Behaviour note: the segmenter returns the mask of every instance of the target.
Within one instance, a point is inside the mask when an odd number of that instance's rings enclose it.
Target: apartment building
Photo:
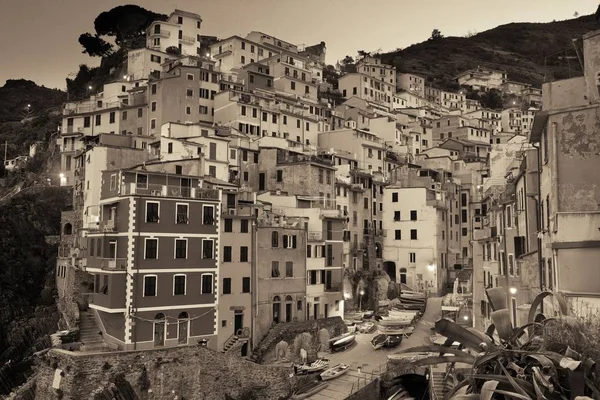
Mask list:
[[[485,91],[492,89],[496,89],[501,90],[503,85],[508,79],[506,71],[499,71],[478,67],[477,69],[469,70],[459,74],[455,79],[462,86],[469,86],[476,90]]]
[[[372,56],[368,55],[358,60],[356,64],[356,69],[358,73],[362,73],[381,81],[392,85],[396,88],[396,70],[395,66],[384,64],[378,56]]]
[[[361,72],[349,73],[342,76],[338,82],[338,87],[343,97],[347,99],[353,96],[381,105],[389,109],[393,108],[392,96],[396,91],[396,86],[388,81],[382,80],[383,77],[372,77],[369,73]]]
[[[396,81],[396,87],[398,91],[402,91],[413,92],[417,95],[421,97],[426,97],[425,92],[425,79],[417,75],[406,73],[398,73]]]
[[[486,163],[490,149],[490,144],[450,138],[439,144],[440,148],[448,149],[457,152],[460,158],[468,162],[473,162],[473,161]]]
[[[449,210],[446,198],[446,192],[433,182],[429,176],[418,178],[411,171],[400,184],[392,183],[384,189],[384,195],[383,218],[386,222],[387,235],[384,239],[383,248],[383,267],[390,277],[397,282],[406,284],[415,290],[433,293],[439,293],[447,282],[447,261],[448,251],[445,213]]]
[[[248,340],[251,336],[253,323],[252,280],[256,263],[255,242],[256,216],[255,212],[257,208],[255,194],[248,191],[236,189],[223,190],[222,208],[220,228],[220,248],[219,253],[221,257],[219,268],[220,290],[218,301],[219,325],[218,344],[217,348],[221,350],[227,345],[238,340]],[[239,356],[246,356],[249,351],[248,346],[242,346]]]
[[[298,220],[293,220],[267,213],[262,213],[257,220],[256,235],[256,253],[261,255],[256,260],[251,290],[254,294],[253,305],[254,320],[252,345],[256,347],[274,324],[286,322],[307,320],[314,306],[306,301],[307,282],[306,259],[307,232]]]
[[[146,48],[166,53],[168,49],[173,47],[177,49],[180,55],[195,55],[199,54],[201,43],[201,28],[202,20],[200,15],[176,9],[171,13],[166,21],[155,21],[150,24],[146,30]]]
[[[105,341],[113,343],[121,349],[149,349],[159,347],[193,344],[206,339],[209,347],[216,349],[218,328],[217,295],[220,290],[218,277],[221,191],[203,187],[197,162],[180,160],[176,162],[146,163],[132,168],[103,172],[100,199],[100,216],[96,230],[89,230],[87,238],[87,262],[86,271],[94,275],[94,292],[90,301],[90,308],[94,311]]]
[[[472,110],[468,112],[463,112],[462,116],[467,119],[476,121],[475,122],[478,126],[482,126],[491,131],[493,135],[498,132],[503,131],[502,126],[503,117],[503,113],[499,111],[495,110],[487,109],[479,109],[477,110]]]
[[[281,54],[270,58],[264,61],[268,66],[274,77],[274,86],[277,91],[309,99],[316,102],[318,98],[318,82],[317,77],[312,77],[313,71],[309,64],[308,60],[298,55],[291,55]]]

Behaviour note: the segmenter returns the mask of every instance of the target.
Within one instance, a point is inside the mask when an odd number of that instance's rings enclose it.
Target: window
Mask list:
[[[411,221],[416,221],[417,219],[417,211],[415,210],[411,210],[410,214],[411,218]]]
[[[512,208],[511,206],[507,206],[506,209],[506,224],[507,228],[512,228]]]
[[[291,84],[291,90],[295,90],[296,86],[295,88],[295,82],[292,81]]]
[[[240,249],[240,262],[248,262],[248,247],[246,246],[241,246]]]
[[[279,244],[278,238],[279,239],[278,233],[277,231],[273,231],[272,234],[272,248],[277,248]]]
[[[115,112],[111,112],[109,115],[109,123],[115,123]]]
[[[147,201],[146,204],[146,222],[149,223],[158,223],[159,221],[159,204],[160,203],[156,202]]]
[[[101,115],[96,115],[95,118],[95,125],[97,126],[101,125]]]
[[[215,212],[214,210],[214,206],[210,206],[204,205],[203,208],[203,225],[214,225],[214,216]]]
[[[243,277],[242,280],[242,293],[250,293],[250,278],[248,277]]]
[[[222,294],[231,294],[231,278],[225,278],[224,277],[223,282]]]
[[[461,215],[462,223],[467,223],[468,221],[467,210],[461,210]]]
[[[411,240],[416,240],[418,239],[417,230],[415,229],[411,229]]]
[[[392,195],[392,202],[398,202],[398,194],[397,192],[393,192]]]
[[[145,276],[144,277],[144,285],[143,296],[146,297],[153,297],[157,296],[157,276],[155,275],[147,275]]]
[[[224,222],[224,232],[233,232],[233,220],[231,219],[225,219]]]
[[[223,256],[223,262],[232,262],[232,247],[230,246],[224,246],[223,251],[224,249]]]
[[[145,238],[145,259],[158,259],[158,239],[150,238]]]
[[[189,221],[189,206],[190,205],[186,204],[177,203],[176,206],[176,223],[179,224],[187,224]]]
[[[415,263],[416,261],[416,253],[412,252],[410,252],[409,255],[409,262],[411,263]]]
[[[508,267],[510,277],[515,275],[514,260],[514,255],[510,253],[508,255]]]
[[[279,266],[279,262],[277,261],[272,261],[272,266],[271,277],[274,278],[278,278],[280,277]]]
[[[293,261],[287,261],[286,264],[286,277],[293,277],[293,265],[294,265]]]
[[[91,120],[89,116],[85,116],[87,117],[84,117],[84,127],[86,128],[91,126]],[[127,118],[122,118],[125,119]]]
[[[173,295],[185,295],[186,293],[186,276],[184,275],[176,275],[174,276],[173,289]]]
[[[187,239],[175,239],[175,258],[178,259],[183,259],[187,258]]]
[[[401,219],[401,212],[399,211],[394,211],[394,221],[400,221]]]
[[[202,274],[201,279],[201,294],[212,294],[213,292],[213,275],[211,274]]]
[[[283,170],[279,169],[278,171],[277,169],[277,182],[283,182]]]
[[[186,114],[189,115],[191,114],[191,107],[187,106],[186,109]]]
[[[467,236],[468,234],[468,229],[466,228],[462,228],[462,236]]]
[[[396,231],[395,229],[395,240],[401,240],[401,230],[397,229]]]
[[[213,259],[214,257],[214,241],[211,239],[202,239],[202,258],[205,259]]]
[[[292,248],[296,248],[297,242],[296,235],[283,235],[283,248],[287,248],[288,249]]]
[[[241,225],[240,226],[240,232],[243,233],[248,233],[249,231],[249,221],[245,219],[244,219],[240,221]]]

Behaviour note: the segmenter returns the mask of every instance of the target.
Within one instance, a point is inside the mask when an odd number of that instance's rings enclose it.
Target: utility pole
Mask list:
[[[6,162],[7,160],[7,149],[8,143],[6,139],[5,141],[4,148],[5,146],[4,153],[4,160],[2,161]]]

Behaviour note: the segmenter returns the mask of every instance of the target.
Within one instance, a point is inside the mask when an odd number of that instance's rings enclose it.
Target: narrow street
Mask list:
[[[396,353],[400,350],[422,345],[431,344],[430,337],[432,333],[431,329],[436,321],[441,317],[442,298],[429,298],[427,304],[426,311],[416,326],[414,332],[409,338],[404,340],[398,348],[374,350],[370,342],[377,332],[366,334],[358,334],[356,338],[356,345],[350,349],[337,353],[319,353],[320,357],[329,358],[331,366],[341,363],[349,365],[351,369],[345,374],[329,382],[327,387],[309,398],[313,400],[342,400],[349,396],[356,387],[363,387],[381,372],[385,371],[387,360],[387,355]]]

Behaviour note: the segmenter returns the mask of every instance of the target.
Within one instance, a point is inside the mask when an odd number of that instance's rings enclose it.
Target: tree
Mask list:
[[[436,29],[435,28],[432,32],[430,39],[431,40],[438,40],[444,37],[442,35],[440,30]]]
[[[93,35],[89,33],[81,34],[78,40],[84,49],[81,53],[87,54],[92,57],[104,57],[112,54],[113,46],[109,43],[104,40],[97,35]]]
[[[356,72],[356,68],[354,59],[350,56],[348,55],[340,62],[341,66],[342,72],[349,73]]]
[[[172,55],[180,55],[181,53],[178,47],[174,46],[168,46],[170,47],[166,48],[165,52]]]
[[[83,52],[93,56],[98,56],[103,57],[109,54],[113,47],[100,36],[104,36],[114,38],[115,44],[122,48],[130,48],[145,44],[145,35],[147,27],[154,21],[158,20],[165,21],[169,16],[151,11],[136,5],[123,5],[101,13],[97,17],[94,22],[94,27],[97,34],[86,33],[82,34],[79,39],[80,44],[85,48]]]
[[[484,108],[487,108],[501,110],[503,107],[503,99],[500,91],[496,89],[492,89],[481,95],[481,102]]]

